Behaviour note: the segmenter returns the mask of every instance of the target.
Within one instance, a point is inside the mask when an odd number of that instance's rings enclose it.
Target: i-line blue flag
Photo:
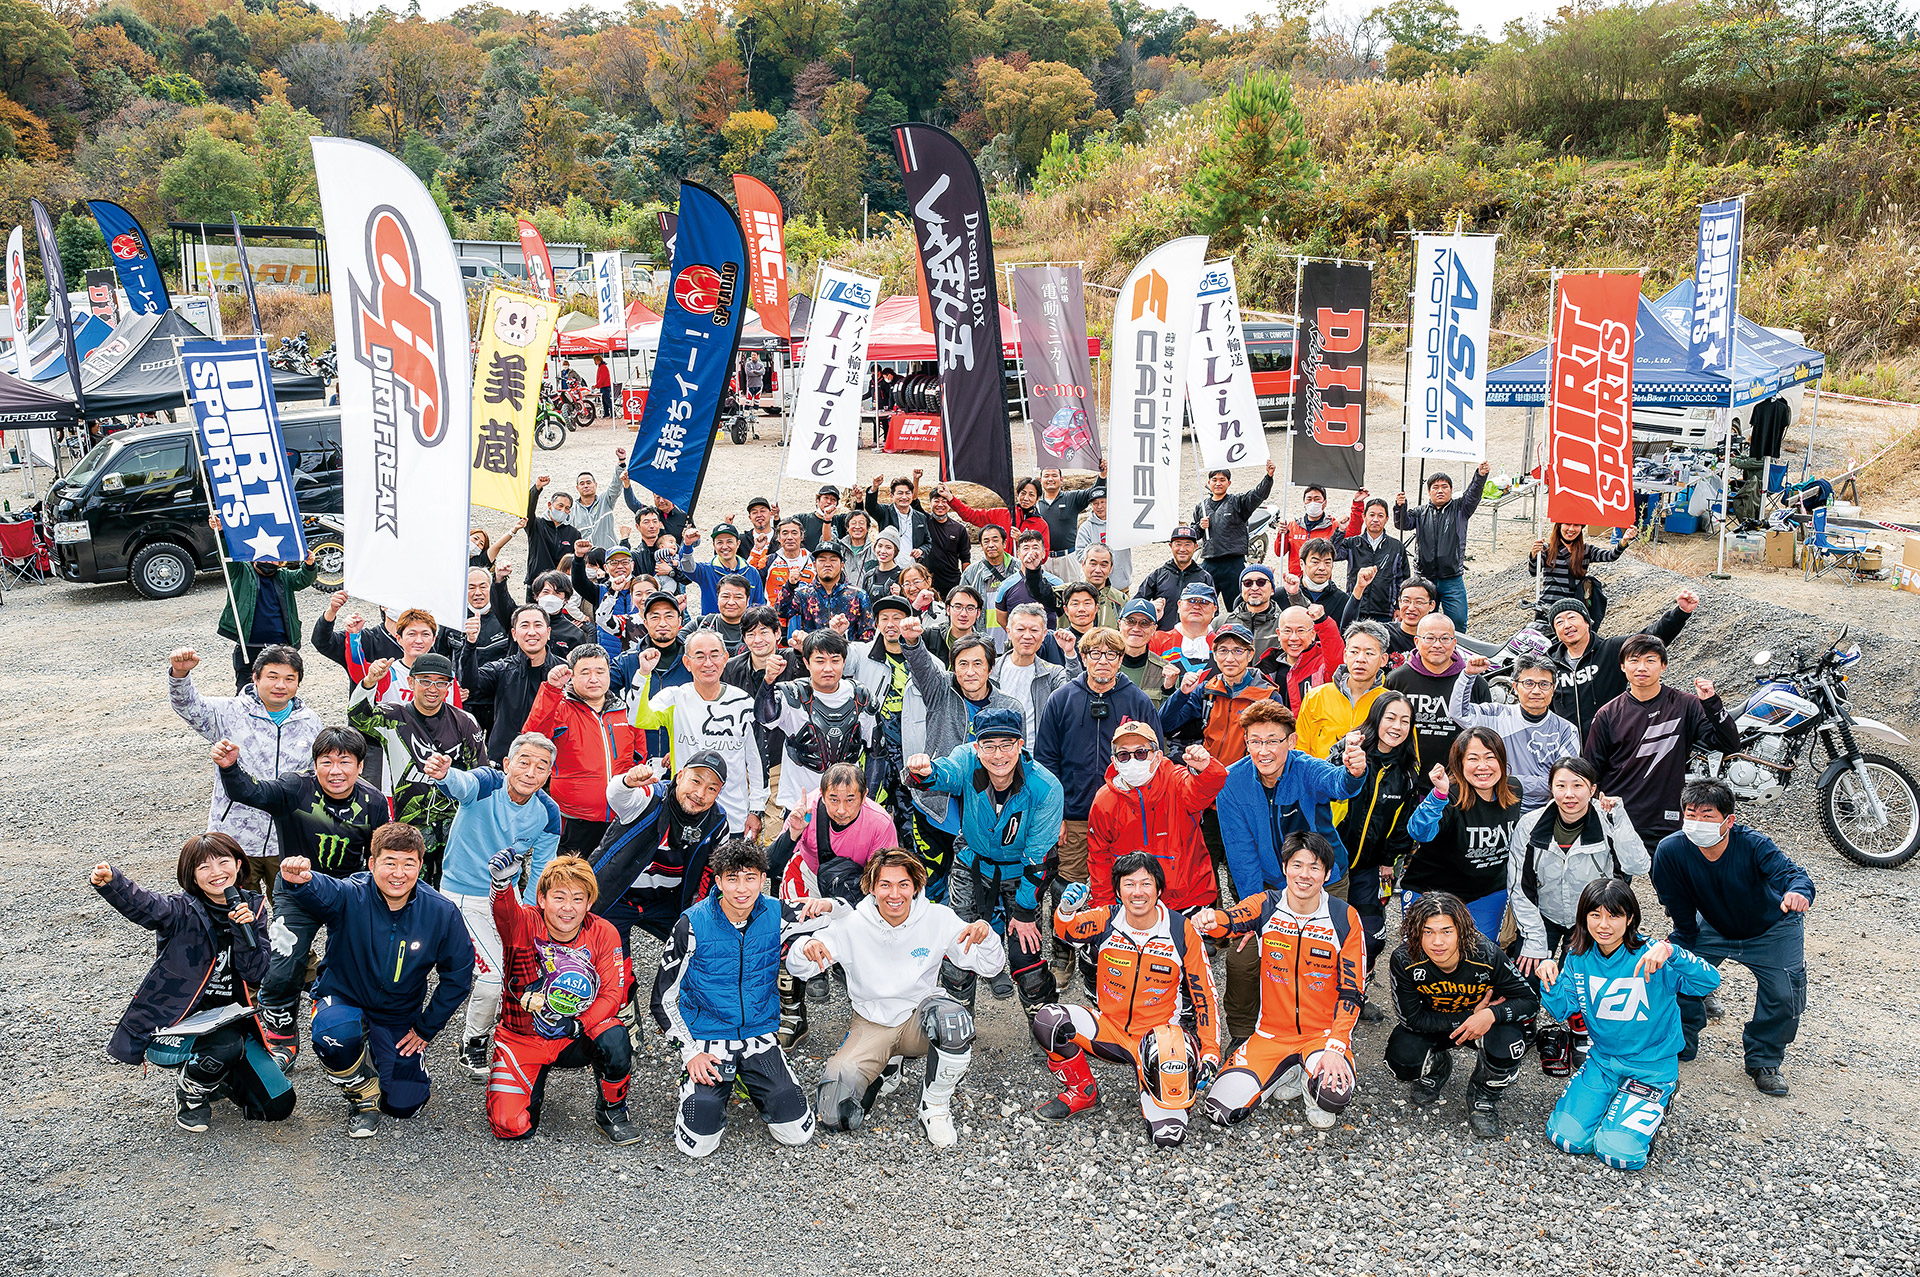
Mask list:
[[[102,233],[111,260],[128,295],[132,310],[137,314],[158,314],[170,309],[170,299],[145,231],[135,216],[117,203],[103,200],[89,200],[88,205]]]

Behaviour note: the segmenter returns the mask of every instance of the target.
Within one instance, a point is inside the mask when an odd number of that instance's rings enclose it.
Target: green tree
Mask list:
[[[309,225],[318,215],[318,204],[310,138],[327,132],[319,120],[307,111],[293,107],[283,98],[268,98],[255,109],[255,143],[252,152],[261,170],[260,215],[271,225]]]
[[[853,73],[872,90],[887,90],[905,106],[911,118],[920,119],[937,101],[948,77],[954,0],[857,0],[849,14],[846,46],[853,59]]]
[[[816,215],[829,231],[848,231],[859,226],[861,207],[860,199],[874,155],[859,128],[859,117],[868,95],[866,86],[845,80],[829,88],[822,102],[819,129],[814,129],[793,147],[791,164],[795,172],[800,211]]]
[[[29,0],[0,0],[0,94],[33,109],[73,78],[73,42],[66,28],[43,7]]]
[[[1059,62],[1033,61],[1023,70],[991,57],[980,62],[976,69],[984,116],[992,130],[1009,136],[1012,149],[1024,172],[1032,173],[1039,165],[1054,133],[1077,132],[1083,130],[1093,109],[1095,94],[1087,77],[1073,67]]]
[[[1292,99],[1289,80],[1258,71],[1228,91],[1215,130],[1186,186],[1198,229],[1231,245],[1245,237],[1247,223],[1290,212],[1294,196],[1309,187],[1317,171],[1306,140],[1304,120]]]
[[[55,240],[59,250],[62,267],[72,288],[83,286],[85,270],[107,265],[104,240],[96,222],[91,216],[68,211],[60,216],[55,227]]]
[[[235,212],[246,222],[258,214],[263,177],[262,168],[238,143],[215,137],[203,129],[189,137],[181,154],[162,167],[159,194],[174,206],[174,213],[179,219],[211,222],[227,222]]]

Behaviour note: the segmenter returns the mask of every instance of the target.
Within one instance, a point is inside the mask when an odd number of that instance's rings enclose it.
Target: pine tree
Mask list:
[[[1288,79],[1257,71],[1228,92],[1216,129],[1186,187],[1198,229],[1218,239],[1224,247],[1243,240],[1248,223],[1289,212],[1294,195],[1308,188],[1317,171],[1305,136],[1304,119],[1293,102]]]

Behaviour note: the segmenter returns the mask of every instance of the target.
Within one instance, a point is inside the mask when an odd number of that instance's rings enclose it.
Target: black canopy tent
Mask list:
[[[0,429],[10,430],[41,429],[57,429],[77,425],[79,418],[77,407],[73,400],[33,383],[22,380],[0,370]]]
[[[197,339],[205,337],[179,311],[169,310],[159,314],[135,316],[124,323],[82,363],[83,389],[88,418],[150,413],[185,408],[187,401],[180,377],[176,338]],[[277,402],[322,399],[327,390],[319,377],[275,370],[272,381]]]

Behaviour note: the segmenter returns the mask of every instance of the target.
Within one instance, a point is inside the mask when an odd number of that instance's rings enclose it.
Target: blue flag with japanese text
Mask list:
[[[731,208],[712,191],[696,183],[682,182],[671,282],[650,388],[629,459],[631,481],[691,512],[711,455],[712,438],[733,363],[746,306],[747,281],[746,248],[743,232]]]
[[[231,561],[301,561],[306,555],[290,464],[282,439],[264,342],[250,338],[232,341],[188,340],[179,343],[182,370],[197,428],[200,454]]]
[[[1732,369],[1743,217],[1743,202],[1738,198],[1702,205],[1698,236],[1693,307],[1689,341],[1690,364],[1693,371],[1725,372]]]
[[[132,310],[137,314],[163,313],[171,304],[160,270],[143,227],[132,213],[116,203],[104,200],[88,200],[88,205],[102,234],[110,259],[128,295]]]

